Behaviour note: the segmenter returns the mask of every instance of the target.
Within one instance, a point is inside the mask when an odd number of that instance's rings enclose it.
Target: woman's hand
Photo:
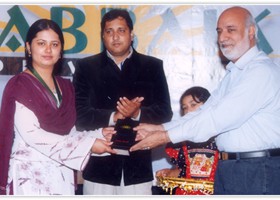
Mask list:
[[[107,127],[102,129],[102,133],[104,137],[106,140],[106,141],[110,142],[113,134],[117,133],[116,132],[114,129],[114,127]]]
[[[117,152],[111,148],[112,142],[109,142],[105,140],[101,139],[96,139],[91,149],[91,152],[96,154],[109,153],[116,154]]]

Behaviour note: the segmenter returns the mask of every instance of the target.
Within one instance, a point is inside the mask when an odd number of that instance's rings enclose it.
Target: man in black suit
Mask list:
[[[154,123],[159,124],[170,121],[172,117],[168,87],[163,68],[163,61],[156,58],[138,53],[132,46],[134,36],[133,33],[133,24],[128,12],[121,9],[113,9],[104,15],[101,22],[101,35],[105,50],[99,54],[82,59],[77,62],[73,82],[76,90],[77,128],[81,130],[94,130],[101,127],[111,126],[115,124],[118,119],[130,118],[137,121],[145,123]],[[92,155],[88,164],[83,172],[84,184],[84,194],[103,195],[146,195],[151,194],[153,175],[151,160],[151,151],[149,150],[134,152],[127,156],[123,155],[115,155],[105,154],[102,156]]]

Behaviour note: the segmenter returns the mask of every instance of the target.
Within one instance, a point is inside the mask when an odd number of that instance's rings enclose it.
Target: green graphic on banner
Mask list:
[[[270,54],[273,50],[271,46],[265,37],[259,26],[257,24],[258,28],[258,40],[259,40],[258,44],[259,48],[263,50],[266,54]],[[266,9],[255,18],[256,23],[260,22],[263,19],[270,14],[270,11],[267,9]]]
[[[62,29],[63,32],[65,32],[69,33],[73,35],[76,41],[74,47],[71,48],[64,51],[65,54],[70,53],[78,53],[85,49],[87,45],[87,38],[85,34],[79,30],[77,29],[80,27],[84,24],[85,20],[85,16],[83,12],[78,9],[74,8],[64,7],[52,7],[51,10],[51,19],[58,23],[58,24]],[[63,12],[67,12],[67,13],[72,15],[73,19],[73,25],[67,28],[62,28],[63,26],[62,22],[63,20]]]
[[[26,37],[27,31],[29,27],[29,26],[26,20],[18,6],[13,6],[7,13],[9,14],[10,18],[10,19],[7,25],[0,35],[0,46],[2,46],[3,41],[4,41],[11,30],[14,26],[16,27],[21,37],[25,39]],[[6,44],[12,51],[16,51],[16,50],[20,45],[21,44],[15,36],[13,36]]]

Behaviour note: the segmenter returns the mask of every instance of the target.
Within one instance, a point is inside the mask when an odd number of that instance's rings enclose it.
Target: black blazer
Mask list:
[[[120,97],[126,97],[130,99],[137,97],[143,96],[144,100],[141,105],[141,113],[140,122],[159,124],[170,121],[172,116],[168,86],[163,69],[163,61],[156,58],[138,53],[134,50],[132,56],[124,62],[121,71],[118,67],[107,55],[105,50],[99,54],[82,59],[77,61],[73,81],[75,88],[76,98],[77,120],[76,125],[79,130],[94,130],[101,127],[107,127],[111,113],[116,110],[116,103]],[[129,156],[114,155],[110,156],[98,157],[92,156],[83,173],[84,178],[90,181],[114,185],[120,185],[122,168],[124,171],[124,179],[125,185],[136,184],[153,180],[153,175],[151,161],[151,151],[142,151],[134,152]]]

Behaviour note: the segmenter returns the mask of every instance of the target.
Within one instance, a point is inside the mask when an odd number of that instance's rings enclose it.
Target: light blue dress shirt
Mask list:
[[[170,138],[173,143],[189,140],[196,142],[202,142],[207,140],[211,137],[216,136],[216,142],[219,150],[227,152],[242,152],[278,148],[280,147],[280,67],[273,63],[269,57],[255,46],[248,51],[235,63],[230,62],[226,67],[227,71],[226,75],[206,103],[197,111],[188,114],[177,120],[162,124],[168,132]]]

